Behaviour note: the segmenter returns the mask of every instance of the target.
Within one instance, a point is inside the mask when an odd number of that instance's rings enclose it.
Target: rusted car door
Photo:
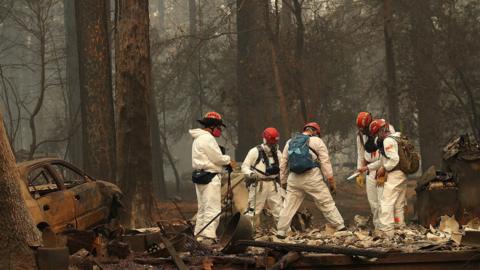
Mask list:
[[[74,209],[74,200],[73,193],[64,190],[62,184],[58,182],[50,170],[45,166],[33,167],[28,174],[28,188],[33,198],[35,199],[39,206],[45,219],[50,227],[55,232],[60,232],[68,229],[72,229],[76,228],[75,214]]]
[[[60,163],[54,163],[50,165],[58,174],[66,189],[73,194],[77,229],[82,230],[89,228],[95,225],[103,223],[107,220],[109,212],[109,204],[102,194],[96,182],[91,180],[79,170],[68,164]]]

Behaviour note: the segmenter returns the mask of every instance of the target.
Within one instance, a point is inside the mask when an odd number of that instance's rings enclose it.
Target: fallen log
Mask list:
[[[353,256],[362,256],[372,258],[381,258],[386,257],[389,251],[370,249],[365,249],[345,247],[326,246],[324,245],[317,246],[300,244],[295,244],[275,242],[260,241],[246,240],[239,240],[234,243],[234,245],[267,248],[275,250],[284,251],[308,252],[317,253],[322,253],[343,254]]]

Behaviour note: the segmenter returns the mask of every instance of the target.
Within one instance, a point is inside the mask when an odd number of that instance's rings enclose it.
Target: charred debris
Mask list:
[[[417,181],[415,211],[418,221],[397,229],[393,237],[385,237],[372,230],[370,218],[356,215],[347,231],[336,231],[328,226],[319,229],[311,225],[311,216],[307,213],[299,213],[293,230],[286,239],[278,239],[270,227],[257,227],[256,233],[246,218],[236,212],[235,207],[226,206],[219,229],[222,236],[218,244],[207,246],[196,241],[192,229],[192,224],[176,201],[172,201],[178,213],[178,219],[158,222],[154,228],[126,229],[118,225],[110,224],[91,231],[77,231],[60,234],[44,234],[45,247],[38,249],[39,269],[267,269],[346,269],[352,267],[363,269],[384,269],[387,265],[393,269],[430,269],[441,266],[445,269],[480,269],[480,259],[480,189],[480,146],[468,136],[461,136],[452,140],[444,149],[444,165],[441,171],[431,166]]]

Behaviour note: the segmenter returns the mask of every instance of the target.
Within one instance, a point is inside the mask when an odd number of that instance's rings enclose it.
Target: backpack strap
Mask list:
[[[268,168],[269,162],[269,161],[265,152],[262,146],[260,145],[259,145],[256,147],[258,152],[258,156],[253,166],[251,167],[256,167],[260,162],[262,159]],[[278,161],[278,156],[277,159]]]
[[[259,161],[263,160],[267,168],[269,164],[269,161],[263,148],[260,144],[256,148],[258,152],[258,156],[254,164],[254,165],[250,166],[252,167],[250,168],[261,174],[266,176],[266,173],[261,171],[255,167],[261,162]]]
[[[270,162],[267,156],[265,151],[261,145],[257,146],[257,148],[259,152],[259,156],[261,156],[261,158],[265,164],[267,168],[270,164]]]
[[[274,164],[279,165],[279,160],[277,152],[277,149],[273,149],[272,151],[271,149],[272,156],[274,160]]]
[[[309,150],[310,150],[315,154],[317,158],[314,160],[318,165],[318,167],[323,178],[324,180],[325,178],[325,177],[323,173],[323,171],[321,167],[321,163],[319,157],[319,153],[311,147],[309,145],[309,138],[307,141]]]
[[[320,166],[319,153],[311,147],[310,148],[309,142],[310,138],[308,138],[307,143],[309,150],[313,152],[316,156],[316,159],[313,161],[317,161],[317,162],[320,168]]]

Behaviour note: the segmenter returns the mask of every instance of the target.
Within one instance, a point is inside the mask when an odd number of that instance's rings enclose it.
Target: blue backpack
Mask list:
[[[311,149],[309,146],[309,141],[310,137],[304,134],[300,134],[291,139],[289,143],[288,152],[288,159],[289,171],[299,174],[319,166],[318,162],[312,159],[312,157],[309,151]]]

